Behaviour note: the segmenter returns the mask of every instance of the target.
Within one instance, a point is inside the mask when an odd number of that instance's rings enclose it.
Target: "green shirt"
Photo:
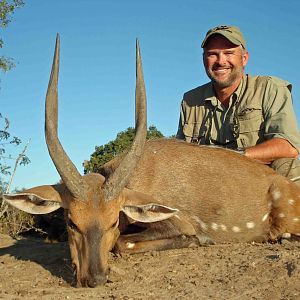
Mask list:
[[[220,101],[216,98],[211,82],[196,88],[184,94],[181,106],[179,125],[177,134],[177,138],[196,143],[210,145],[221,145],[233,149],[250,147],[275,137],[286,139],[300,152],[300,137],[296,119],[292,103],[291,88],[291,84],[276,77],[264,76],[255,76],[245,75],[242,79],[237,89],[230,98],[228,109],[222,105]]]

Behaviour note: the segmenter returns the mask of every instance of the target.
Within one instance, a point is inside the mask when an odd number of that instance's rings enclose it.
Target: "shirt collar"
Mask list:
[[[215,94],[213,87],[212,82],[210,82],[205,92],[204,99],[206,103],[208,102],[212,104],[213,106],[217,106],[221,104],[220,103]],[[234,101],[239,101],[241,96],[243,93],[245,89],[246,83],[246,75],[244,74],[238,87],[234,93],[232,94],[231,99]]]

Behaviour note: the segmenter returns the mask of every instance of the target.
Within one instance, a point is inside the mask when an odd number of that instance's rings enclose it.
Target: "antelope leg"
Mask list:
[[[139,253],[151,251],[159,251],[163,250],[174,249],[194,247],[200,246],[200,242],[196,236],[189,236],[182,235],[169,238],[155,240],[143,241],[132,241],[132,238],[129,236],[120,236],[115,246],[114,251],[120,253]]]

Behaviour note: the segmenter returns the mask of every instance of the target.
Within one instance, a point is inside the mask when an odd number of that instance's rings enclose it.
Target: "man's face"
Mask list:
[[[215,34],[208,40],[204,50],[203,57],[204,64],[206,72],[208,76],[212,81],[215,87],[220,88],[224,88],[229,87],[233,85],[238,82],[242,77],[244,73],[244,68],[247,64],[249,55],[247,51],[242,48],[242,46],[237,46],[228,41],[225,37]]]

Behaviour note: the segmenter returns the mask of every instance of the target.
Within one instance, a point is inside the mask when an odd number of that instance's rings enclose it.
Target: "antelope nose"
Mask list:
[[[98,274],[100,275],[96,275],[88,279],[87,283],[90,288],[94,288],[99,285],[104,285],[107,281],[107,275],[103,274]]]

